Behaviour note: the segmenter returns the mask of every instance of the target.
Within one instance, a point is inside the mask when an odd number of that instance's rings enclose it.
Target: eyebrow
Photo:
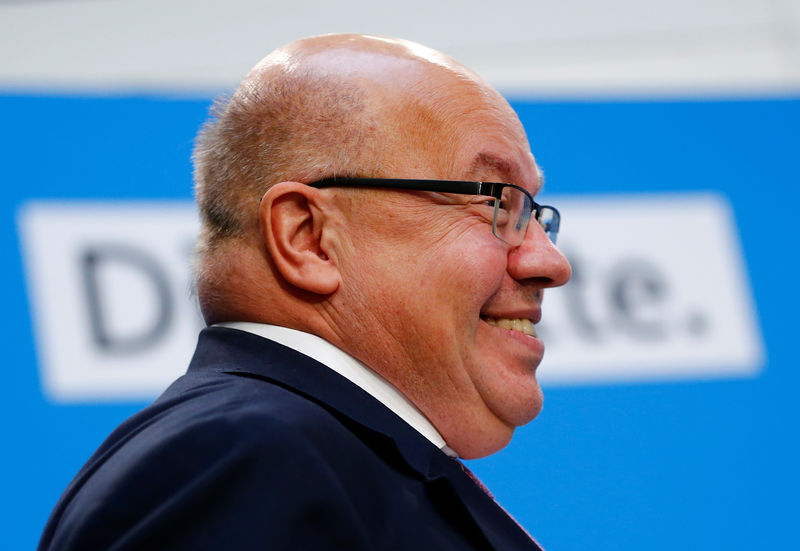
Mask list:
[[[474,175],[487,168],[495,171],[501,174],[504,181],[508,183],[513,183],[518,180],[515,177],[519,175],[519,170],[517,166],[509,161],[494,154],[486,152],[480,152],[475,157],[469,171],[469,175]],[[545,177],[543,171],[537,164],[536,167],[538,185],[533,194],[541,192],[544,186]]]
[[[537,176],[538,182],[538,188],[536,192],[537,194],[543,192],[545,187],[545,174],[542,168],[537,164],[536,165]]]

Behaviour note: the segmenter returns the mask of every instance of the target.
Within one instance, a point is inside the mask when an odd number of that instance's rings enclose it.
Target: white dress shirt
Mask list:
[[[245,331],[273,341],[293,349],[320,362],[350,381],[378,400],[446,454],[455,457],[457,454],[447,446],[445,440],[422,412],[388,381],[363,363],[316,335],[280,326],[250,322],[224,322],[213,325],[217,327],[226,327]]]

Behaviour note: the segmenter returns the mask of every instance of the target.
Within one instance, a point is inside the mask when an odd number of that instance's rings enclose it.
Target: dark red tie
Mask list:
[[[484,493],[493,500],[496,505],[527,535],[530,539],[544,551],[542,547],[520,523],[500,504],[499,504],[490,491],[474,473],[462,462],[456,458],[452,458],[459,463],[461,468]]]

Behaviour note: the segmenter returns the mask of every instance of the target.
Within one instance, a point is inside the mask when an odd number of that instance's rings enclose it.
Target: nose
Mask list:
[[[563,286],[568,281],[571,275],[571,268],[569,262],[563,254],[549,238],[540,224],[532,221],[528,228],[522,244],[510,250],[508,258],[508,272],[516,280],[534,280],[543,288]]]

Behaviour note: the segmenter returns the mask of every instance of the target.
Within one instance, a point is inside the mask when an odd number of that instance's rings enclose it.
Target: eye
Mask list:
[[[493,209],[497,200],[497,198],[489,196],[472,196],[467,199],[467,203],[475,206],[482,207],[488,207]]]
[[[489,196],[473,196],[468,199],[468,204],[474,213],[490,223],[492,223],[495,204],[497,200],[496,198]]]
[[[502,198],[498,198],[487,196],[482,197],[476,197],[475,204],[488,207],[495,208],[495,205],[499,203],[499,208],[505,210],[506,208],[506,202]]]

